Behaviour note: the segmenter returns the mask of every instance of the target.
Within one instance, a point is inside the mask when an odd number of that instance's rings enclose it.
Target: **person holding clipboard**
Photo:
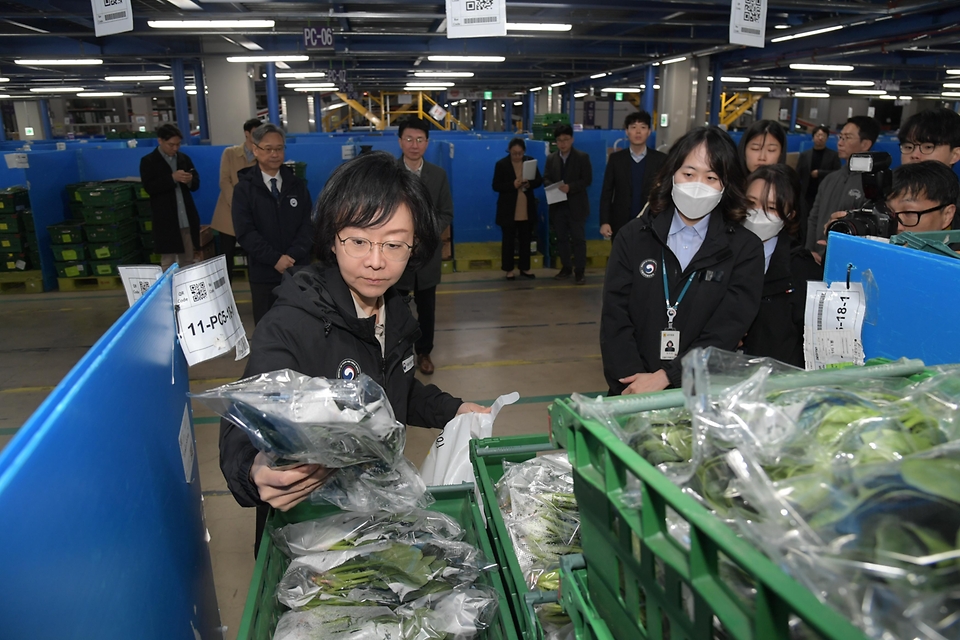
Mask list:
[[[718,127],[700,127],[684,135],[670,150],[654,184],[649,205],[641,216],[625,224],[614,240],[604,282],[600,338],[604,373],[611,395],[643,393],[681,386],[681,358],[693,348],[713,346],[733,352],[758,313],[764,277],[764,253],[759,237],[742,226],[747,207],[742,166],[732,140]]]
[[[518,252],[520,277],[532,279],[536,277],[530,270],[530,249],[532,233],[536,226],[537,210],[537,201],[533,194],[533,190],[542,184],[542,179],[535,159],[525,155],[525,141],[521,138],[513,138],[508,145],[508,155],[497,162],[494,169],[492,188],[499,193],[496,214],[496,224],[500,226],[503,234],[501,260],[501,268],[506,274],[506,280],[516,280],[515,261],[515,241],[519,242]]]

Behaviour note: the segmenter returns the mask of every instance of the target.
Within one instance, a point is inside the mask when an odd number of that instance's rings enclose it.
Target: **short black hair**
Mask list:
[[[813,135],[822,130],[827,136],[831,135],[830,128],[825,125],[818,125],[813,129],[812,134]]]
[[[765,185],[761,197],[761,204],[765,206],[769,198],[770,188],[774,189],[777,212],[784,222],[784,226],[791,235],[795,234],[799,227],[798,220],[800,205],[800,199],[801,185],[799,176],[795,170],[785,164],[774,164],[759,167],[747,177],[745,190],[749,191],[750,184],[758,180],[763,181]]]
[[[177,126],[167,123],[158,127],[156,132],[158,139],[166,141],[176,137],[183,139],[183,135]]]
[[[262,121],[258,118],[251,118],[244,122],[243,127],[244,132],[248,132],[252,131],[261,125]]]
[[[956,204],[960,196],[960,181],[958,177],[950,167],[938,161],[928,160],[916,163],[905,164],[893,171],[892,186],[888,199],[905,196],[919,198],[923,196],[941,205]]]
[[[946,108],[941,107],[919,112],[910,117],[899,129],[898,138],[900,142],[930,143],[937,145],[947,144],[952,148],[960,147],[960,114]]]
[[[646,124],[649,128],[651,126],[652,118],[650,114],[642,109],[627,115],[624,121],[624,129],[628,129],[631,124],[638,123]]]
[[[768,135],[776,139],[781,146],[781,150],[778,163],[785,163],[787,154],[786,133],[784,129],[778,122],[771,120],[760,120],[753,123],[744,133],[740,139],[738,147],[738,153],[743,163],[744,172],[747,170],[745,156],[745,152],[748,144],[755,138]]]
[[[858,127],[858,134],[861,141],[865,140],[869,140],[874,144],[878,138],[880,133],[880,125],[875,119],[867,116],[853,116],[846,121],[847,124],[852,124]]]
[[[570,135],[572,138],[574,134],[572,126],[569,124],[561,123],[556,126],[554,130],[554,139],[558,138],[563,135]]]
[[[363,154],[339,166],[330,177],[316,203],[313,214],[315,228],[314,247],[317,258],[327,265],[336,265],[336,257],[332,250],[339,231],[348,227],[369,228],[378,226],[389,220],[400,205],[406,205],[413,217],[414,229],[414,248],[407,267],[417,268],[433,257],[440,240],[439,220],[426,187],[421,179],[401,165],[394,156],[384,151],[375,151]]]
[[[664,212],[672,213],[675,206],[672,199],[673,176],[680,168],[688,155],[701,145],[705,145],[711,169],[718,175],[724,190],[720,205],[725,220],[732,222],[741,222],[746,216],[747,201],[744,190],[745,182],[743,168],[733,141],[725,131],[715,126],[702,126],[691,130],[679,139],[670,149],[651,191],[650,210],[654,216]]]
[[[510,141],[508,145],[508,152],[515,146],[520,146],[525,152],[525,142],[523,138],[517,137],[513,137]]]
[[[420,117],[410,117],[402,118],[398,123],[398,137],[402,137],[405,130],[409,128],[425,132],[425,137],[429,138],[430,125]]]

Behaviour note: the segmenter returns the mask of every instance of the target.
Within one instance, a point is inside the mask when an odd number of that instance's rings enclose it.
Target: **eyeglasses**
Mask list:
[[[337,238],[341,243],[347,255],[354,258],[362,258],[367,256],[375,244],[380,246],[383,257],[389,260],[399,262],[407,259],[412,251],[413,246],[401,241],[374,242],[364,238],[356,237],[340,238],[338,234]]]
[[[929,155],[933,153],[938,145],[931,143],[916,143],[906,142],[899,145],[902,154],[912,154],[915,149],[919,149],[921,154],[925,155]]]
[[[852,134],[838,134],[838,139],[847,142],[857,141],[860,139],[858,135]]]
[[[919,224],[921,216],[927,214],[943,209],[943,208],[948,205],[942,204],[925,210],[916,212],[912,211],[896,212],[891,212],[891,213],[903,227],[914,227]]]
[[[256,144],[253,145],[268,155],[278,154],[282,154],[285,150],[285,146],[275,147],[277,148],[269,147],[262,147]]]
[[[407,136],[402,139],[408,144],[412,144],[415,143],[419,145],[424,144],[427,140],[426,138],[421,136],[416,138]]]

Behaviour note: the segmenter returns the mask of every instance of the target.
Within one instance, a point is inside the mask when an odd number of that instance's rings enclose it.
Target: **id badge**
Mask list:
[[[666,329],[661,332],[660,360],[672,360],[677,358],[680,344],[680,332],[676,330]]]

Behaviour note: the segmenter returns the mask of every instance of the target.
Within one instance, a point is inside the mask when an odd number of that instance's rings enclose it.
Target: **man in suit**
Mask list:
[[[559,183],[558,189],[567,195],[567,200],[550,205],[550,217],[557,236],[559,258],[562,266],[554,279],[565,279],[574,274],[576,284],[585,285],[586,248],[585,223],[589,213],[589,204],[587,190],[592,181],[592,168],[589,155],[573,148],[573,128],[567,124],[560,124],[555,128],[554,137],[558,150],[547,157],[543,184],[548,185]]]
[[[429,124],[422,119],[413,117],[400,120],[398,127],[399,143],[402,153],[398,161],[401,165],[421,178],[427,188],[439,220],[439,230],[442,234],[451,225],[453,218],[453,200],[446,173],[441,167],[425,161],[423,157],[429,143]],[[442,245],[438,245],[435,253],[431,259],[417,270],[407,270],[395,286],[397,290],[407,295],[412,291],[416,304],[417,316],[422,334],[415,344],[418,369],[425,375],[433,375],[435,368],[430,355],[434,346],[436,303],[436,288],[441,279]]]
[[[243,144],[227,147],[222,153],[220,168],[220,193],[210,226],[219,233],[221,254],[225,255],[228,275],[232,282],[236,242],[236,236],[232,219],[232,202],[234,189],[239,181],[238,172],[242,169],[252,166],[257,162],[254,152],[255,148],[252,139],[252,132],[262,124],[260,118],[252,118],[243,123],[243,129],[245,140]]]
[[[638,215],[648,200],[651,188],[666,156],[662,153],[646,146],[651,130],[651,115],[643,110],[628,114],[623,125],[630,147],[612,153],[608,158],[600,200],[600,234],[612,240],[623,225]]]
[[[161,266],[165,270],[175,262],[184,267],[196,261],[195,252],[200,249],[199,232],[199,216],[190,193],[199,189],[200,183],[198,174],[190,158],[179,151],[183,136],[177,127],[171,124],[164,124],[157,129],[158,145],[156,149],[142,158],[140,164],[140,173],[142,185],[150,197],[155,251],[161,255]]]
[[[799,155],[797,169],[801,184],[801,211],[798,219],[799,225],[800,243],[805,244],[808,216],[816,197],[819,186],[824,178],[831,173],[841,168],[840,156],[834,150],[825,147],[831,131],[825,125],[818,125],[813,132],[813,148],[803,152]]]

